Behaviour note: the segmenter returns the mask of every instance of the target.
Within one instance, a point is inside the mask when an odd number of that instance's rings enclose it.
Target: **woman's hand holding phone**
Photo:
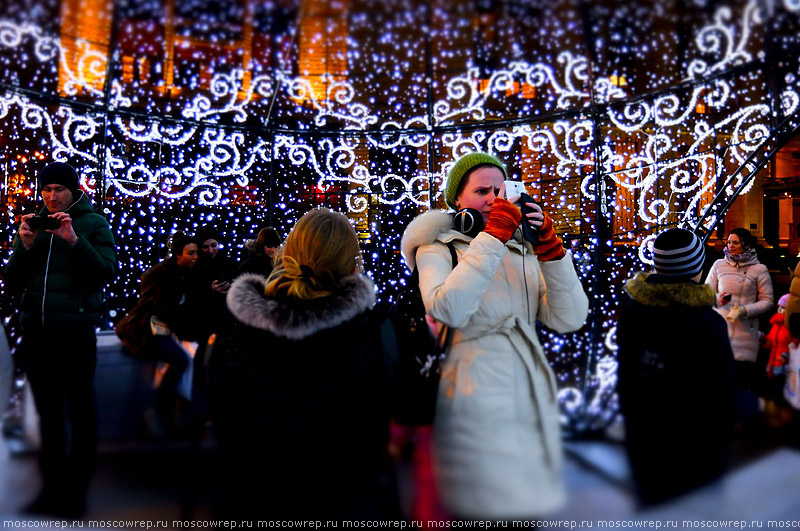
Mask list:
[[[521,209],[524,221],[522,225],[523,234],[526,240],[535,245],[539,243],[538,231],[544,222],[544,214],[541,208],[527,193],[523,183],[516,181],[505,180],[505,193],[507,200],[515,204]]]

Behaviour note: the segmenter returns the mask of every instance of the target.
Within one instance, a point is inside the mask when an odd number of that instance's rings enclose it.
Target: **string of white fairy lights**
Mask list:
[[[673,204],[681,204],[680,225],[693,227],[725,167],[711,148],[716,132],[726,129],[729,161],[741,165],[770,133],[771,106],[763,97],[746,105],[737,103],[736,77],[724,75],[727,70],[753,62],[753,31],[766,19],[759,1],[750,0],[736,20],[730,7],[717,8],[712,23],[700,29],[694,38],[695,56],[686,69],[686,84],[650,98],[630,99],[625,89],[602,77],[591,80],[587,58],[567,50],[558,54],[556,64],[515,60],[483,77],[476,67],[446,81],[446,97],[434,102],[430,114],[424,109],[403,120],[383,119],[362,100],[348,79],[323,74],[315,85],[306,77],[289,77],[281,71],[247,77],[242,69],[214,73],[206,93],[199,93],[180,110],[181,121],[136,115],[129,88],[112,79],[109,109],[134,112],[114,114],[112,133],[134,145],[160,144],[178,149],[191,147],[193,155],[187,163],[161,168],[121,153],[115,143],[95,142],[105,126],[101,115],[60,105],[54,111],[16,91],[0,94],[0,119],[10,119],[16,108],[22,128],[44,131],[54,160],[83,160],[82,184],[92,190],[97,183],[95,170],[102,159],[105,184],[124,196],[139,197],[157,194],[167,199],[185,201],[195,194],[199,205],[219,205],[225,187],[233,183],[247,187],[252,170],[277,158],[311,171],[322,191],[335,184],[346,189],[346,209],[355,214],[368,209],[367,193],[383,204],[427,206],[440,196],[443,179],[453,162],[446,163],[437,171],[388,172],[377,174],[357,154],[364,142],[375,149],[423,148],[436,134],[453,159],[472,150],[487,150],[509,160],[519,142],[534,154],[554,160],[553,170],[558,179],[580,179],[580,193],[587,201],[597,201],[596,184],[606,176],[636,199],[636,216],[646,225],[657,226],[676,214]],[[105,77],[107,57],[79,38],[77,60],[71,68],[58,37],[46,35],[38,26],[0,19],[0,47],[15,48],[32,43],[35,59],[41,63],[55,62],[66,81],[63,85],[65,96],[85,95],[103,98],[96,79]],[[217,126],[223,118],[238,125],[263,120],[258,102],[272,99],[282,89],[290,100],[307,102],[314,110],[313,126],[324,129],[329,122],[339,123],[344,134],[319,137],[292,132],[248,141],[241,129]],[[604,339],[605,355],[596,363],[591,394],[571,386],[562,388],[559,395],[566,417],[584,409],[606,424],[616,383],[615,326],[608,322]],[[458,125],[487,121],[487,102],[513,89],[516,83],[528,84],[552,101],[560,118],[548,120],[544,114],[529,122],[499,122],[497,127],[465,129]],[[797,82],[791,81],[779,96],[781,114],[785,116],[795,113],[800,105]],[[612,131],[603,139],[595,138],[595,122],[587,108],[600,108]],[[636,147],[615,148],[612,136],[641,138]],[[639,259],[647,264],[652,236],[639,240]],[[800,0],[783,0],[783,10],[800,12]],[[729,195],[738,192],[745,174],[724,191]],[[594,175],[597,155],[602,175]],[[713,112],[697,113],[698,104]],[[325,86],[323,95],[313,87]]]

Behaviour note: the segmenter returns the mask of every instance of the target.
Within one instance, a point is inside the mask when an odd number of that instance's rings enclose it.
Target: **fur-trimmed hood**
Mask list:
[[[326,329],[333,328],[355,317],[372,307],[376,301],[374,286],[369,278],[361,274],[357,274],[344,278],[338,290],[330,296],[308,300],[268,297],[264,295],[266,277],[256,274],[242,274],[234,281],[226,297],[228,307],[236,319],[249,326],[270,332],[275,335],[293,340],[301,340]]]
[[[675,283],[663,283],[647,282],[648,273],[637,273],[636,277],[625,283],[625,291],[636,301],[647,306],[665,307],[675,303],[697,308],[712,307],[717,303],[714,290],[708,285],[695,283],[690,281]]]
[[[472,241],[470,237],[464,235],[453,229],[453,218],[451,212],[440,210],[431,210],[416,217],[408,226],[404,232],[401,243],[401,253],[409,269],[413,270],[416,264],[416,252],[418,248],[439,241],[446,242],[459,239],[467,242]]]
[[[244,247],[250,252],[254,254],[258,254],[257,241],[256,239],[247,239],[244,244]]]

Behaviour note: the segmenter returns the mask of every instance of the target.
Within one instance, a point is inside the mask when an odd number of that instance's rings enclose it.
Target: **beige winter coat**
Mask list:
[[[438,321],[456,329],[441,378],[434,428],[436,473],[444,506],[459,517],[503,519],[544,515],[560,507],[565,497],[560,476],[562,457],[557,399],[557,383],[533,327],[536,319],[562,334],[582,327],[588,313],[588,302],[569,255],[558,261],[539,263],[532,250],[513,239],[505,245],[485,232],[472,239],[453,230],[450,214],[433,210],[416,218],[408,227],[402,241],[403,254],[410,268],[418,266],[421,292],[427,312]],[[447,242],[453,241],[459,259],[456,268],[452,269]]]
[[[773,309],[773,286],[767,268],[754,257],[749,261],[737,262],[729,258],[719,259],[713,264],[706,281],[717,293],[729,293],[733,295],[730,302],[716,309],[727,321],[730,342],[736,360],[756,362],[760,341],[758,316]],[[727,320],[729,313],[737,305],[744,307],[747,313],[747,318]]]

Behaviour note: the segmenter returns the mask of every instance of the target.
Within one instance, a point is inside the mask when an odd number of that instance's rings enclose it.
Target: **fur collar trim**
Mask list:
[[[441,210],[431,210],[416,217],[408,226],[404,232],[401,244],[401,253],[409,269],[413,270],[416,264],[416,252],[419,247],[432,244],[437,241],[445,242],[456,240],[470,242],[471,238],[453,229],[452,213]]]
[[[226,297],[228,307],[236,319],[249,326],[270,332],[275,335],[293,340],[301,340],[323,330],[335,327],[357,316],[373,306],[375,302],[375,292],[373,282],[362,274],[355,274],[344,279],[338,291],[327,297],[309,300],[266,297],[264,293],[266,277],[256,274],[242,274],[234,281]]]
[[[636,301],[647,306],[666,307],[673,303],[681,304],[687,306],[700,308],[705,307],[713,307],[716,302],[715,292],[711,287],[705,284],[697,284],[692,281],[668,284],[647,283],[646,279],[650,274],[642,273],[637,273],[636,277],[628,281],[625,285],[625,291]]]

